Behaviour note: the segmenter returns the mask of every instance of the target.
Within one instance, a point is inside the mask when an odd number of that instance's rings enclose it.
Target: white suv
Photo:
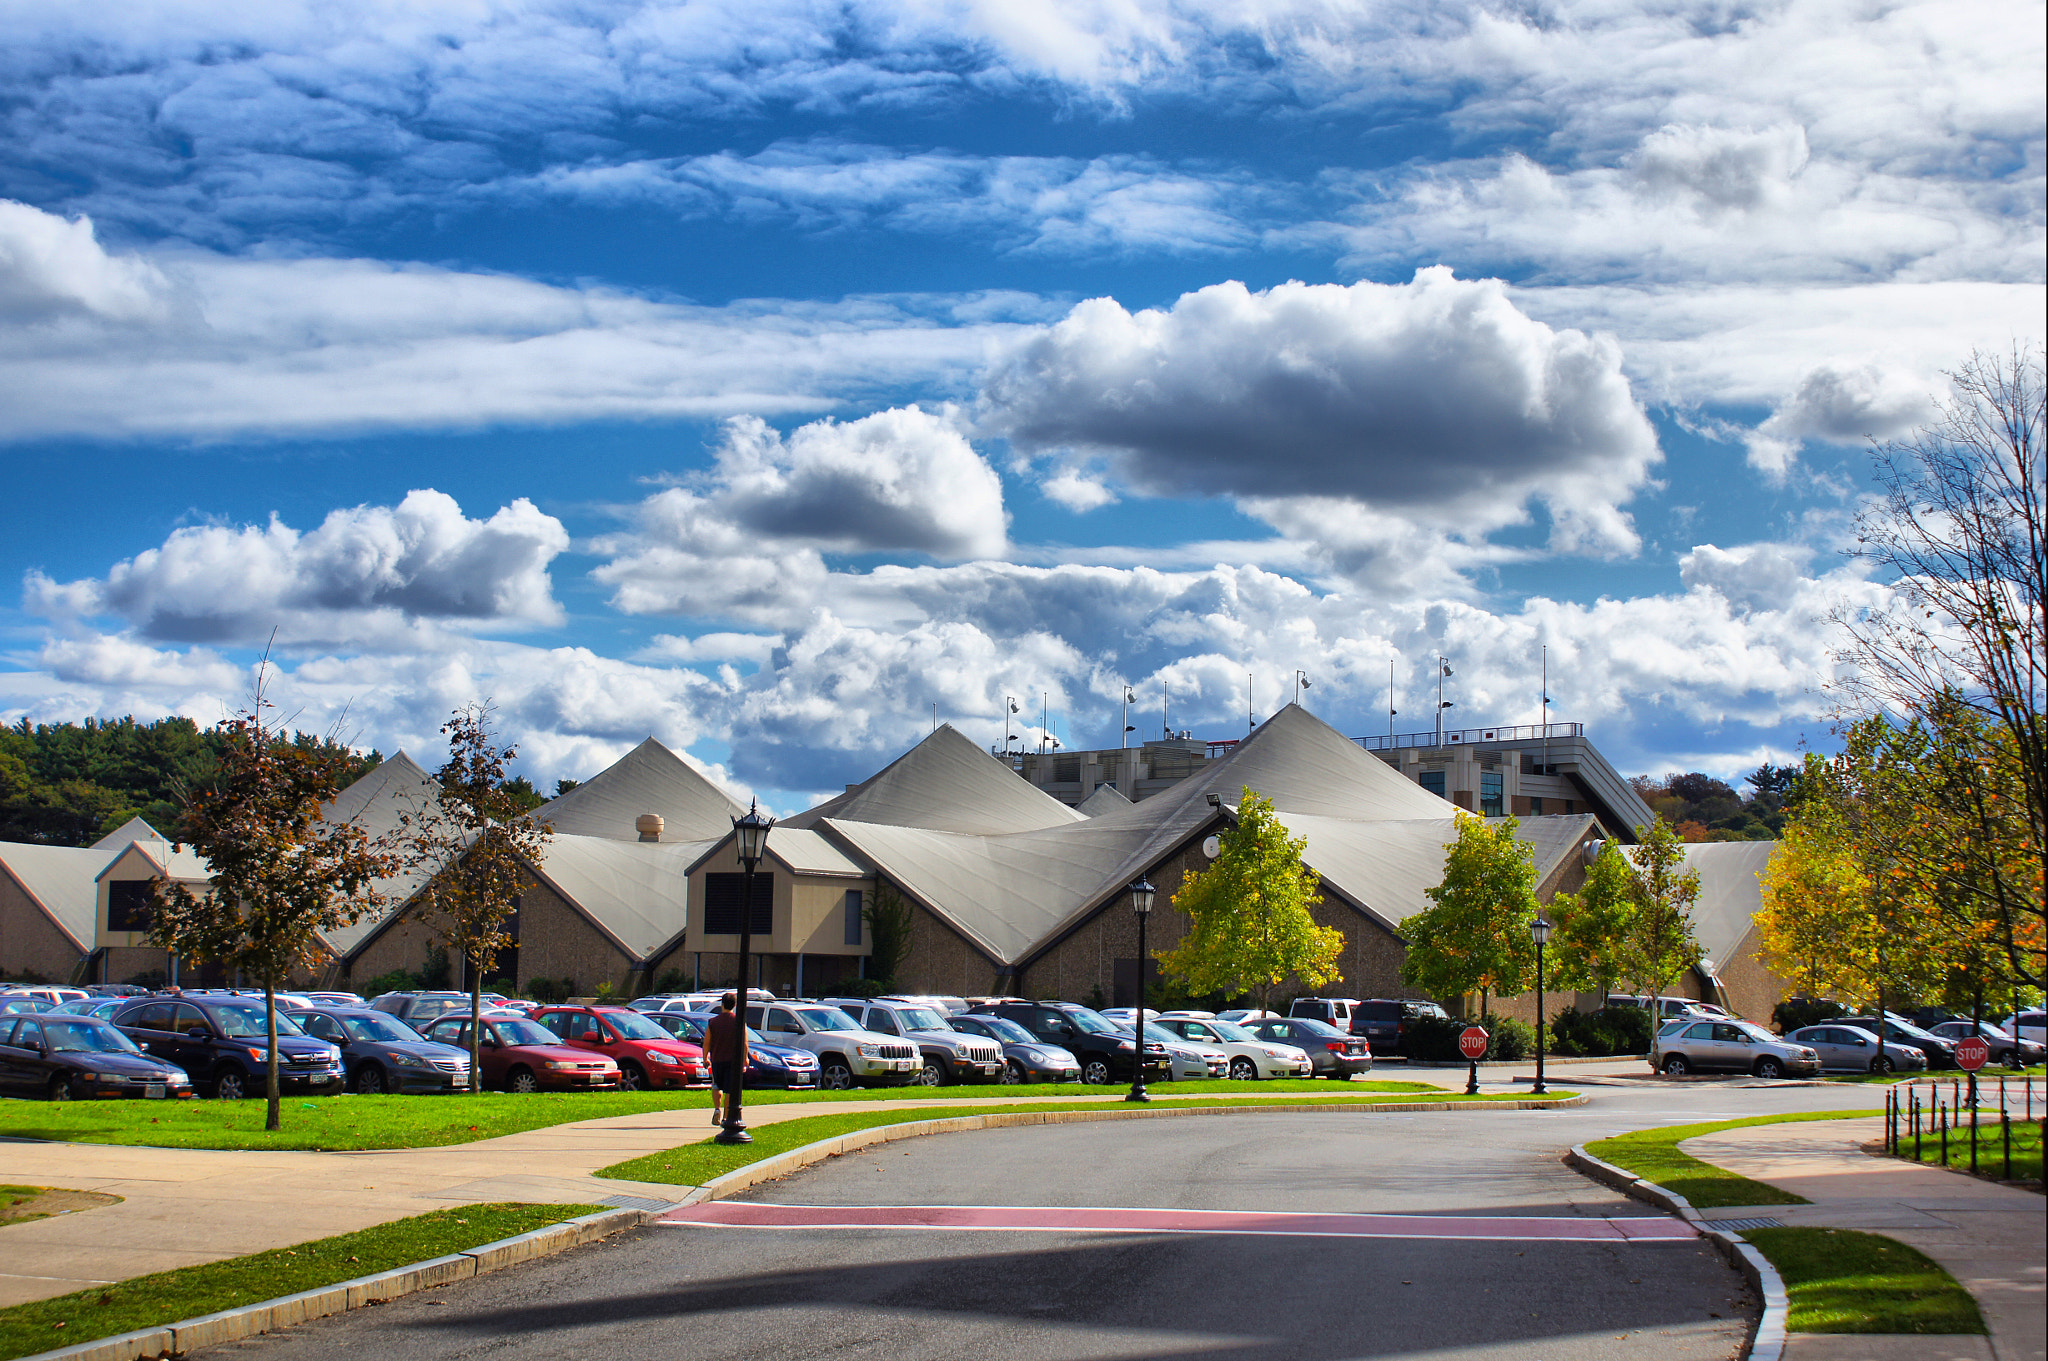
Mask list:
[[[860,1083],[903,1086],[917,1079],[923,1067],[917,1048],[901,1039],[864,1030],[839,1007],[814,1003],[750,1003],[747,1009],[748,1024],[766,1043],[804,1049],[819,1058],[821,1087],[842,1091]]]
[[[886,1036],[899,1036],[917,1046],[921,1063],[917,1080],[923,1085],[938,1086],[960,1081],[995,1082],[1002,1077],[1007,1063],[1002,1047],[992,1040],[953,1029],[939,1010],[918,1000],[896,997],[877,999],[843,998],[827,999],[829,1005],[838,1006],[865,1029]]]

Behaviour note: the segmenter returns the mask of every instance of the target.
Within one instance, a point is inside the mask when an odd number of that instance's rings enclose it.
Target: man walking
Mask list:
[[[729,992],[722,996],[718,1012],[706,1026],[705,1047],[711,1062],[714,1089],[712,1125],[723,1125],[729,1098],[739,1092],[745,1064],[734,1062],[731,1057],[737,1038],[736,1031],[743,1024],[735,1013],[737,999],[735,993]]]

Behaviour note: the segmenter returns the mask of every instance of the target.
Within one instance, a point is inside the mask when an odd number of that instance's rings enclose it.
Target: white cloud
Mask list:
[[[1763,422],[1745,436],[1751,465],[1771,477],[1782,478],[1805,440],[1817,439],[1837,444],[1889,438],[1927,419],[1934,412],[1930,394],[1936,386],[1921,375],[1867,363],[1850,366],[1821,365],[1808,373],[1797,389]]]
[[[11,200],[0,199],[0,315],[31,322],[69,313],[82,313],[118,320],[154,317],[164,310],[167,283],[160,272],[146,262],[131,256],[110,256],[99,243],[92,221],[83,217],[70,221]]]
[[[1566,552],[1629,552],[1638,541],[1621,507],[1662,454],[1620,371],[1620,351],[1611,339],[1552,329],[1518,311],[1499,281],[1461,281],[1434,267],[1406,286],[1285,284],[1256,294],[1231,282],[1183,295],[1171,309],[1130,313],[1110,298],[1083,302],[1058,324],[1019,344],[984,381],[985,421],[1026,452],[1076,450],[1104,457],[1116,474],[1142,490],[1167,495],[1231,495],[1262,507],[1295,498],[1347,501],[1433,528],[1477,537],[1524,518],[1529,501],[1544,501],[1553,520],[1553,546]]]
[[[175,530],[163,545],[115,565],[103,579],[57,583],[33,571],[24,586],[27,608],[48,616],[123,617],[145,638],[171,642],[250,645],[262,642],[276,628],[285,646],[419,646],[441,624],[464,628],[545,626],[561,623],[562,611],[552,596],[548,565],[570,542],[562,524],[521,497],[483,521],[467,519],[453,499],[434,490],[416,490],[395,507],[362,506],[331,512],[319,528],[304,534],[273,518],[267,526],[199,526]]]
[[[1116,503],[1119,499],[1098,476],[1073,467],[1062,467],[1042,483],[1040,489],[1045,495],[1070,511],[1083,513]]]

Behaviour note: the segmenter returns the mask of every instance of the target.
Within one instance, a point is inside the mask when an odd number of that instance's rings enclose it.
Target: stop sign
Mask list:
[[[1958,1042],[1955,1049],[1955,1056],[1959,1067],[1968,1072],[1975,1072],[1984,1067],[1990,1056],[1990,1044],[1981,1036],[1969,1036]]]
[[[1475,1061],[1483,1057],[1487,1049],[1489,1037],[1485,1030],[1475,1025],[1462,1030],[1459,1040],[1460,1051],[1467,1059]]]

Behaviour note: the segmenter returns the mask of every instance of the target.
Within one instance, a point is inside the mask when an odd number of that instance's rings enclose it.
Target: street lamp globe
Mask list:
[[[1535,943],[1540,946],[1547,944],[1552,931],[1552,923],[1540,915],[1531,922],[1531,933]]]
[[[745,816],[732,819],[736,840],[737,856],[750,874],[764,857],[766,836],[776,820],[760,812],[756,801]]]
[[[1156,896],[1156,889],[1146,880],[1142,878],[1131,886],[1132,904],[1133,911],[1142,917],[1150,913],[1153,908]]]

